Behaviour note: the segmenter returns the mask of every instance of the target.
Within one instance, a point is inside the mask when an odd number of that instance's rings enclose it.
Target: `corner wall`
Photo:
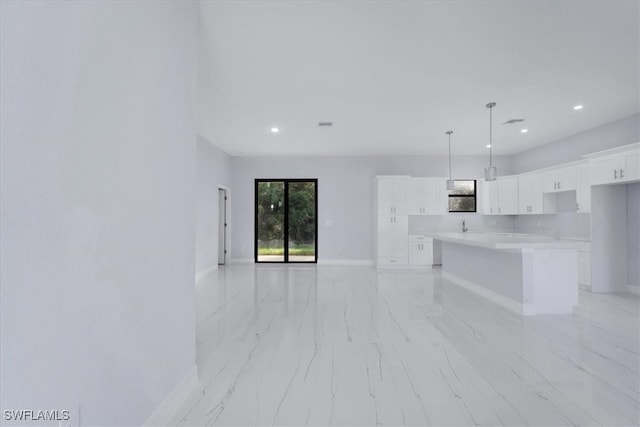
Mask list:
[[[1,409],[66,409],[80,412],[80,425],[141,425],[195,364],[195,292],[194,285],[196,133],[192,114],[198,5],[192,2],[1,2],[0,6],[1,174],[0,232],[1,334]]]
[[[231,188],[231,170],[232,158],[227,154],[216,147],[203,137],[198,135],[197,152],[197,166],[196,241],[196,277],[218,267],[218,219],[219,215],[218,186],[223,185]]]

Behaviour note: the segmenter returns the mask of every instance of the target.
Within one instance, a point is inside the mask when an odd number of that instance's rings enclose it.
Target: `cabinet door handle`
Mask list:
[[[554,190],[557,189],[557,182],[554,182]]]
[[[618,179],[617,169],[616,171],[614,168],[614,179]]]
[[[501,207],[499,207],[498,210],[499,213],[501,213]]]
[[[561,189],[561,182],[558,182],[558,189]]]
[[[620,169],[620,178],[621,180],[624,176],[623,169]]]

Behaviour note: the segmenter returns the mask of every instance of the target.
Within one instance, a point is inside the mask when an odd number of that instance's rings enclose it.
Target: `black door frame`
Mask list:
[[[316,264],[318,259],[318,178],[312,178],[306,179],[298,178],[292,179],[256,178],[254,189],[254,263],[271,263],[312,264]],[[258,261],[258,185],[265,182],[284,182],[284,188],[284,261]],[[289,203],[288,199],[289,189],[289,182],[314,182],[314,209],[315,213],[314,218],[315,235],[314,244],[314,261],[297,261],[289,262],[289,248]]]

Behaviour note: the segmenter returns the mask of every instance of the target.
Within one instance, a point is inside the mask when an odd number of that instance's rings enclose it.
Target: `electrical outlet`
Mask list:
[[[332,220],[326,220],[325,222],[325,226],[332,226],[333,224]]]

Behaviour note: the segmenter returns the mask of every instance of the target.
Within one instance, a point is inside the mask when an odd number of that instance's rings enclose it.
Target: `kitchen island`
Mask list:
[[[431,234],[434,240],[441,241],[441,245],[433,246],[440,248],[442,263],[442,276],[469,290],[485,297],[519,314],[525,315],[548,314],[567,314],[573,312],[573,308],[578,302],[578,277],[577,242],[559,240],[552,237],[506,233],[453,232]]]

